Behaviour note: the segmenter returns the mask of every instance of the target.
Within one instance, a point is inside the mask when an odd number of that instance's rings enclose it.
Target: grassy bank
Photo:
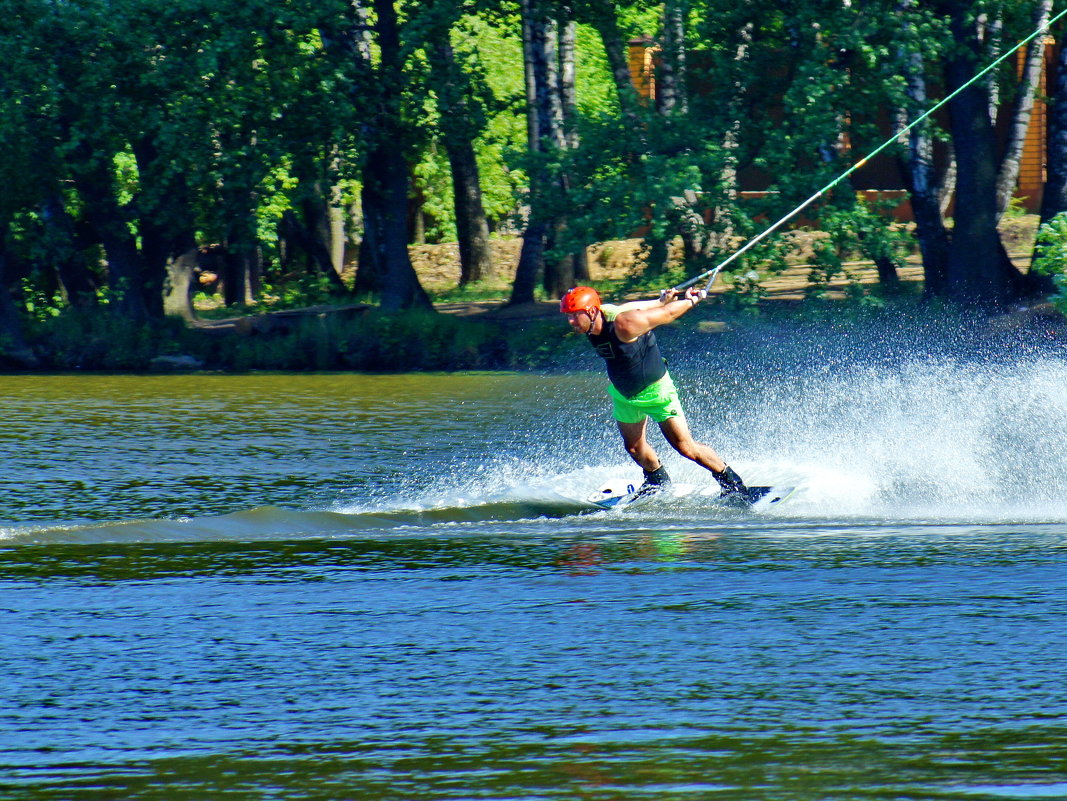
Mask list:
[[[18,358],[0,337],[0,370],[145,372],[183,370],[239,371],[276,370],[430,371],[548,369],[579,364],[588,349],[582,339],[570,333],[550,301],[515,310],[505,306],[518,241],[498,241],[494,271],[480,283],[458,291],[458,258],[453,246],[427,246],[414,250],[416,268],[438,311],[386,315],[364,304],[306,306],[328,299],[295,290],[243,311],[202,305],[201,319],[192,324],[173,319],[144,326],[112,316],[103,308],[88,312],[66,307],[36,315],[28,324],[27,339],[37,364]],[[752,333],[812,326],[871,331],[906,324],[919,329],[1034,330],[1037,337],[1063,337],[1063,318],[1027,312],[976,325],[974,317],[950,306],[923,302],[921,266],[913,256],[900,270],[900,284],[888,291],[878,283],[872,264],[849,262],[832,280],[821,281],[803,257],[754,283],[730,276],[721,281],[716,294],[664,333],[667,338],[746,332]],[[591,250],[592,283],[611,299],[654,296],[659,287],[685,279],[679,263],[674,271],[652,277],[642,270],[640,247],[633,241],[602,244]],[[1003,226],[1002,236],[1018,260],[1032,248],[1034,220],[1012,219]]]
[[[222,371],[272,370],[341,370],[376,371],[529,369],[549,367],[577,343],[567,341],[559,319],[525,321],[522,325],[487,322],[431,312],[410,312],[391,316],[370,308],[357,316],[319,314],[297,317],[271,331],[259,332],[234,328],[221,330],[189,327],[177,319],[142,327],[106,314],[88,314],[71,310],[32,325],[29,341],[40,362],[35,369],[49,371],[111,371],[132,372],[200,369]]]
[[[176,319],[141,327],[105,314],[90,314],[69,310],[33,324],[29,334],[40,363],[33,369],[58,372],[75,371],[142,372],[205,370],[235,372],[255,370],[298,371],[371,371],[546,370],[596,367],[583,338],[570,332],[550,303],[516,316],[504,308],[467,317],[437,312],[411,312],[388,316],[371,307],[349,308],[346,314],[321,311],[288,315],[268,326],[263,316],[237,320],[256,324],[193,328]],[[872,294],[834,300],[810,299],[802,303],[767,303],[753,310],[729,295],[716,296],[659,333],[676,359],[689,350],[704,352],[725,349],[754,356],[763,349],[823,348],[832,341],[850,341],[853,348],[865,340],[883,340],[921,350],[922,338],[999,342],[1006,352],[1017,343],[1029,347],[1045,342],[1067,346],[1067,322],[1048,305],[991,318],[978,317],[948,305],[924,303],[913,292],[871,302]]]

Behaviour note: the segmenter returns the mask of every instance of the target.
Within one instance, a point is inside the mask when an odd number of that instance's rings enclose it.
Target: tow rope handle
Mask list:
[[[709,273],[705,273],[669,289],[662,290],[660,294],[661,301],[665,297],[667,293],[672,291],[677,292],[687,288],[703,278],[703,277]],[[724,265],[721,264],[710,271],[710,277],[700,293],[701,299],[705,298],[709,293],[720,271]]]

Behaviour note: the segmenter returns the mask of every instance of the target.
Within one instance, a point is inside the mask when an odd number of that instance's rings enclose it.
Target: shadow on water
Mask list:
[[[676,731],[604,730],[581,725],[497,732],[495,738],[443,730],[420,737],[403,731],[377,731],[355,740],[273,744],[251,753],[232,752],[147,759],[107,766],[69,764],[20,769],[5,783],[7,798],[45,801],[108,798],[167,799],[298,797],[304,799],[459,799],[475,797],[512,798],[584,798],[606,801],[650,797],[666,801],[710,797],[743,801],[766,798],[785,799],[1021,799],[1064,798],[1067,784],[1060,765],[1067,729],[1051,721],[1018,730],[999,728],[942,736],[903,732],[882,738],[797,728],[779,733],[726,729],[713,732],[682,728]]]
[[[987,566],[1058,564],[1063,557],[1064,527],[1058,524],[1028,523],[964,527],[938,522],[887,526],[884,521],[819,521],[788,519],[761,523],[756,529],[744,518],[700,526],[684,521],[665,527],[661,519],[621,521],[606,517],[601,528],[583,527],[581,520],[558,530],[545,530],[543,518],[509,524],[503,532],[493,533],[466,526],[408,526],[383,532],[353,531],[350,520],[338,526],[339,536],[324,536],[325,528],[312,512],[313,523],[302,537],[262,531],[262,523],[253,524],[258,537],[237,537],[228,527],[225,536],[207,540],[201,534],[187,541],[142,538],[71,541],[65,539],[0,547],[0,575],[4,580],[42,582],[63,579],[92,582],[118,582],[187,577],[249,578],[264,581],[320,581],[341,571],[392,573],[465,569],[494,572],[594,574],[601,571],[702,570],[749,572],[852,568],[907,569],[931,565],[968,564],[979,558]]]

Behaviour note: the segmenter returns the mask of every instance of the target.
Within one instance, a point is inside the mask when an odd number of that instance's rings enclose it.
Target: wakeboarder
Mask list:
[[[706,295],[706,291],[691,287],[681,297],[677,288],[666,290],[658,300],[628,302],[616,305],[602,303],[599,294],[592,287],[578,286],[569,290],[561,299],[560,308],[574,331],[587,337],[597,354],[605,360],[609,380],[608,393],[613,402],[613,415],[629,455],[644,470],[644,481],[636,493],[642,495],[658,492],[671,483],[666,470],[645,434],[649,416],[656,422],[667,441],[678,453],[710,471],[721,488],[721,497],[751,504],[750,492],[740,477],[710,446],[697,442],[692,436],[681,405],[677,389],[668,371],[656,340],[654,329],[679,318],[698,304]]]

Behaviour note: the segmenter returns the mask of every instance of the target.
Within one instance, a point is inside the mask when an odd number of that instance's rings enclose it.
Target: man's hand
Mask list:
[[[624,342],[629,342],[660,325],[674,321],[696,305],[707,293],[703,290],[690,287],[681,298],[676,288],[663,290],[658,301],[648,301],[626,305],[616,317],[614,323],[616,335]]]
[[[686,292],[686,299],[690,300],[694,306],[701,300],[707,297],[707,291],[703,289],[698,289],[695,287],[690,287]]]
[[[693,305],[707,297],[707,291],[693,287],[689,287],[686,292],[683,298],[678,298],[678,289],[673,287],[661,291],[659,302],[665,305],[677,299],[685,299],[690,301]]]
[[[665,289],[661,291],[659,300],[661,304],[665,304],[669,303],[677,298],[678,292],[677,288],[671,287],[672,288]]]

